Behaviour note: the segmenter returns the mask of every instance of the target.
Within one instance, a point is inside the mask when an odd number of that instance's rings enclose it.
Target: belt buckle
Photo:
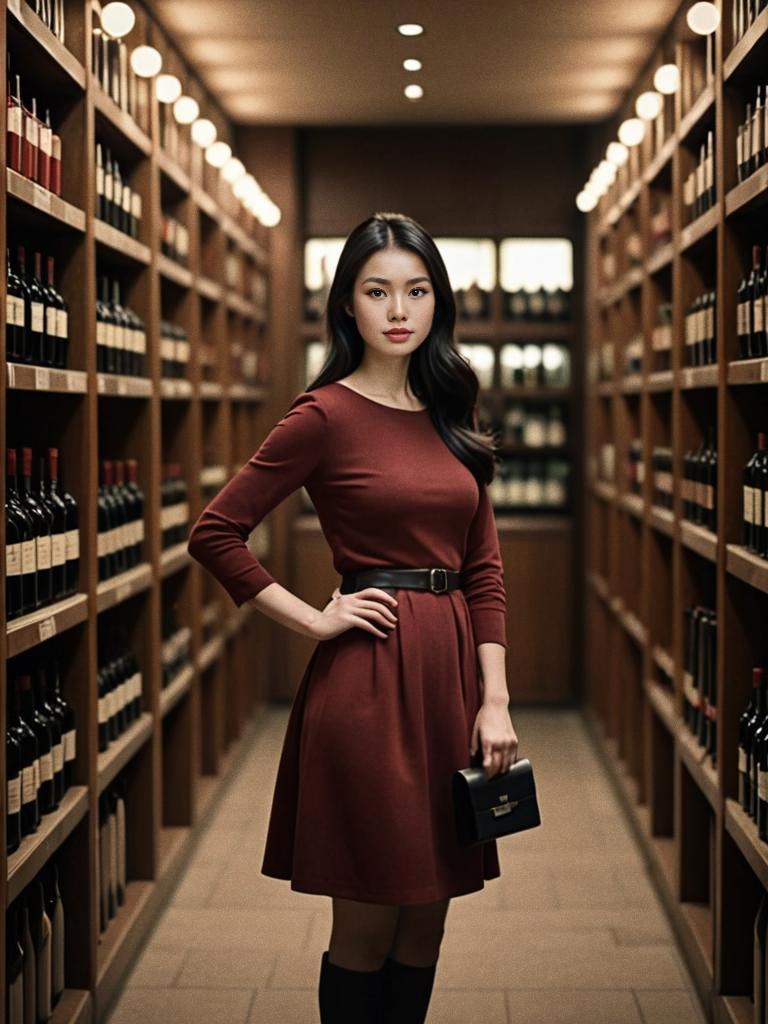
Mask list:
[[[434,593],[441,593],[448,590],[448,584],[447,571],[442,568],[434,568],[430,570],[430,575],[429,579],[430,583],[430,590]],[[434,578],[434,573],[443,573],[444,586],[438,589],[435,585]]]

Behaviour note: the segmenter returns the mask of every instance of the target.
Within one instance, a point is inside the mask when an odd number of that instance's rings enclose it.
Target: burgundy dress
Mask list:
[[[401,410],[375,401],[336,381],[299,395],[253,455],[202,512],[191,532],[188,551],[220,581],[238,607],[275,580],[245,546],[249,534],[268,512],[303,484],[311,497],[338,572],[375,567],[445,567],[462,571],[462,588],[444,593],[388,588],[398,601],[398,622],[383,639],[357,626],[317,644],[304,671],[290,714],[277,775],[261,873],[290,881],[293,890],[388,905],[424,903],[477,891],[500,872],[495,840],[473,848],[460,848],[455,839],[450,781],[455,769],[469,767],[471,734],[481,697],[476,645],[485,641],[506,645],[506,600],[497,529],[487,491],[443,442],[427,410]]]

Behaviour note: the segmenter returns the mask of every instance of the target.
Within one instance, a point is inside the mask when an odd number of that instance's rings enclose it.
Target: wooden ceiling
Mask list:
[[[363,124],[596,122],[613,114],[681,2],[675,0],[417,0],[382,2],[356,0],[165,0],[153,0],[154,11],[231,118],[240,123],[323,125]],[[398,22],[423,23],[425,34],[409,40],[395,31]],[[404,98],[403,87],[413,81],[424,87],[424,98],[414,102]],[[423,70],[410,74],[401,67],[405,57],[417,57],[423,61]]]

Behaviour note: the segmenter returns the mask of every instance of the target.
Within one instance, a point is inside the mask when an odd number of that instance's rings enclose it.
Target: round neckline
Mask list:
[[[393,411],[409,414],[422,414],[429,411],[426,407],[422,409],[404,409],[388,405],[366,396],[340,381],[331,382],[342,387],[347,391],[363,399],[368,402]]]

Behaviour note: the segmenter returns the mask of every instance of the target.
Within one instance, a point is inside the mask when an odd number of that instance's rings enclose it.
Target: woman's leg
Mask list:
[[[333,922],[329,946],[329,958],[332,963],[354,970],[376,970],[381,967],[392,945],[398,923],[400,907],[361,902],[333,897]]]
[[[435,964],[439,956],[441,942],[444,932],[445,922],[450,900],[446,899],[432,903],[401,906],[395,935],[388,955],[400,963],[424,967]]]
[[[383,967],[394,936],[399,910],[397,906],[378,905],[333,897],[333,925],[328,949],[322,953],[318,994],[321,1024],[379,1024],[383,1019]]]
[[[382,972],[383,1024],[421,1024],[425,1021],[431,997],[449,901],[445,899],[427,904],[401,906],[394,940]]]

